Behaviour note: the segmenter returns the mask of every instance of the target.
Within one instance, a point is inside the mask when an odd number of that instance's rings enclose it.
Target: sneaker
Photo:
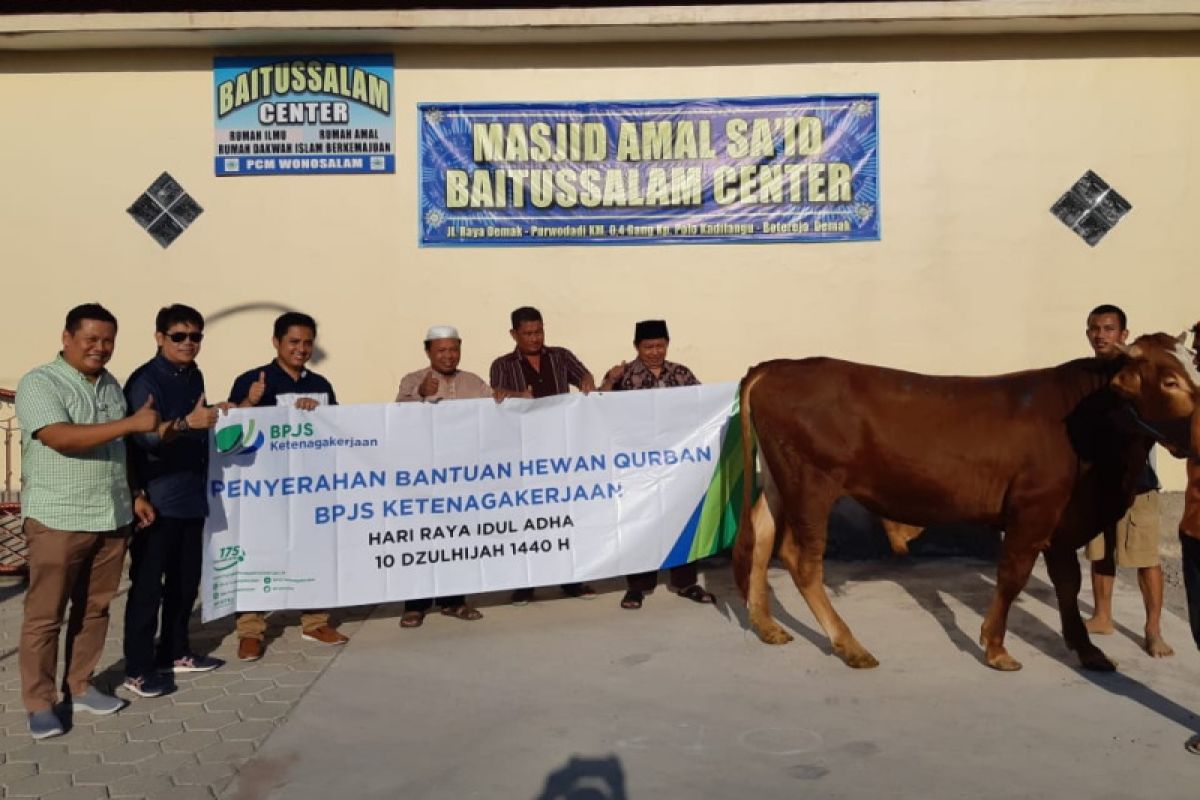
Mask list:
[[[317,642],[330,645],[342,645],[348,642],[349,638],[328,625],[309,631],[302,632],[302,640]]]
[[[89,686],[83,695],[71,698],[70,705],[74,712],[83,711],[96,715],[107,715],[117,712],[127,704],[125,701],[111,695],[103,694],[94,686]]]
[[[515,606],[523,606],[529,604],[534,598],[534,588],[515,589],[511,597],[511,604]]]
[[[263,654],[263,646],[261,640],[253,638],[239,638],[237,656],[239,660],[251,662],[259,660]]]
[[[173,687],[170,681],[156,674],[151,674],[138,677],[131,676],[127,677],[122,685],[122,688],[144,698],[151,698],[160,696],[170,691]]]
[[[182,673],[205,672],[214,670],[224,665],[224,660],[209,656],[192,654],[177,659],[169,666],[162,668],[164,672]]]
[[[52,709],[47,709],[42,711],[30,713],[28,717],[28,725],[30,733],[33,739],[37,740],[56,736],[64,734],[64,728],[61,721]]]

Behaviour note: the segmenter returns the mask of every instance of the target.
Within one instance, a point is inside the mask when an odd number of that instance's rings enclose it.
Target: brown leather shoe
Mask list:
[[[261,640],[253,638],[239,638],[237,657],[240,661],[257,661],[263,656],[263,648]]]
[[[309,631],[302,632],[302,639],[332,645],[342,645],[348,642],[349,638],[328,625]]]

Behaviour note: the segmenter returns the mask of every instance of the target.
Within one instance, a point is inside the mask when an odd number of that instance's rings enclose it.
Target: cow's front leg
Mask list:
[[[1014,531],[1009,531],[1005,537],[1003,550],[997,574],[997,586],[993,601],[982,625],[980,642],[985,648],[985,660],[989,666],[1002,671],[1015,671],[1022,668],[1022,664],[1011,656],[1004,647],[1008,614],[1015,597],[1024,588],[1035,564],[1038,552],[1037,548],[1021,541]]]
[[[1114,671],[1117,663],[1110,659],[1091,642],[1086,626],[1079,611],[1078,598],[1082,583],[1081,572],[1076,551],[1072,548],[1053,543],[1045,553],[1048,572],[1055,589],[1062,625],[1062,631],[1066,645],[1078,655],[1081,665],[1086,669],[1100,671]]]

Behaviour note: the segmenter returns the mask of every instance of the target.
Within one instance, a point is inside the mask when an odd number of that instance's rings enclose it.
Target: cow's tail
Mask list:
[[[753,554],[756,538],[752,519],[755,481],[755,432],[752,421],[750,395],[760,376],[757,368],[751,368],[739,385],[740,424],[741,428],[743,468],[743,499],[733,553],[733,568],[735,581],[744,599],[748,597],[750,574],[753,562]]]

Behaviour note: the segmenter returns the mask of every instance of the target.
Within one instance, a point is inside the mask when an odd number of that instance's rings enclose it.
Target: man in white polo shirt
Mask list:
[[[124,437],[156,430],[160,420],[151,397],[130,416],[121,386],[105,368],[113,353],[117,329],[116,317],[97,303],[74,307],[67,315],[60,354],[51,362],[30,371],[19,382],[15,406],[22,433],[22,507],[30,573],[19,650],[22,691],[31,736],[37,739],[63,734],[63,725],[55,712],[58,642],[67,600],[71,600],[66,647],[65,682],[73,713],[110,714],[122,708],[125,702],[97,690],[89,681],[101,655],[109,623],[108,607],[117,590],[124,563],[130,525],[136,515],[140,527],[153,523],[155,512],[142,492],[130,492]]]

